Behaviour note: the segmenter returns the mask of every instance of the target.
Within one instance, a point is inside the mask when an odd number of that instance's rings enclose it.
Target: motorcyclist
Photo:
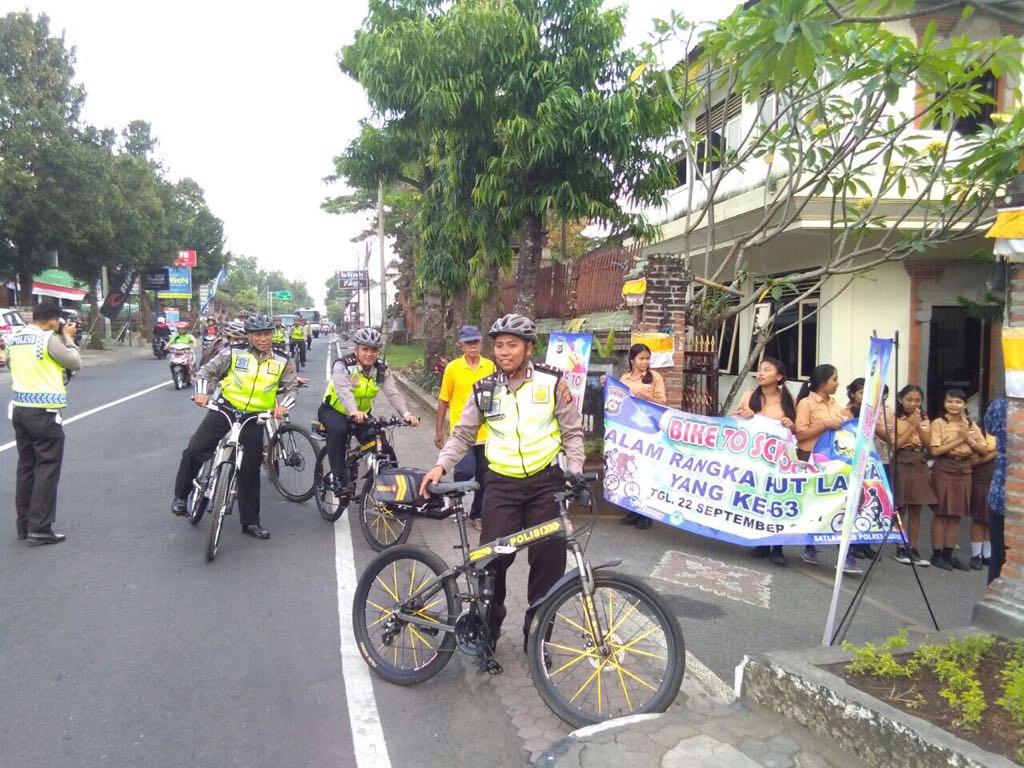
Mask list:
[[[168,325],[164,316],[159,316],[153,330],[153,337],[161,337],[168,340],[172,334],[172,328]]]
[[[294,404],[299,382],[291,361],[273,352],[271,344],[272,322],[265,315],[254,315],[246,320],[244,328],[248,335],[246,349],[226,348],[197,372],[195,400],[197,406],[205,408],[215,387],[220,386],[219,402],[225,406],[242,413],[272,411],[274,418],[283,418]],[[260,525],[260,468],[263,450],[263,426],[252,420],[242,429],[240,438],[244,452],[237,485],[239,515],[244,534],[259,539],[267,539],[271,535]],[[175,495],[171,511],[178,516],[186,515],[186,500],[200,467],[210,457],[230,425],[220,413],[208,413],[193,435],[183,453],[175,483]]]
[[[195,345],[195,339],[189,331],[189,324],[186,322],[179,322],[176,327],[174,333],[169,337],[168,345],[177,344],[186,344],[192,347]]]
[[[327,451],[335,486],[335,493],[342,498],[350,498],[354,489],[348,476],[345,459],[351,434],[355,433],[358,439],[363,440],[367,431],[362,425],[370,414],[376,396],[382,392],[390,403],[409,425],[417,426],[420,420],[410,412],[407,402],[398,388],[394,375],[385,363],[379,361],[379,351],[383,341],[377,329],[366,327],[355,332],[353,339],[356,345],[355,352],[335,360],[323,399],[318,411],[318,418],[327,431]]]
[[[204,335],[215,337],[218,332],[216,321],[214,317],[210,316],[207,320],[206,326],[204,330]]]

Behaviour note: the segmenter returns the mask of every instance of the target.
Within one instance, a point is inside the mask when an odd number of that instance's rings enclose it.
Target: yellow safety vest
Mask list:
[[[52,409],[67,407],[67,398],[62,367],[50,356],[47,346],[53,331],[44,331],[33,325],[29,325],[15,333],[7,347],[8,359],[12,378],[13,402],[15,406]]]
[[[369,412],[372,408],[374,400],[382,387],[378,382],[378,366],[374,366],[369,377],[363,373],[361,366],[343,359],[346,365],[356,401],[357,409],[364,412]],[[337,395],[334,385],[333,378],[329,378],[323,401],[342,414],[348,414]],[[379,381],[383,382],[383,371],[380,371]]]
[[[285,329],[282,327],[275,326],[272,332],[272,343],[281,343],[286,341]]]
[[[257,355],[246,350],[232,350],[230,367],[220,383],[221,394],[229,403],[240,411],[251,412],[271,410],[276,404],[276,396],[281,376],[285,370],[287,361],[279,356],[272,354],[262,362],[259,362]]]
[[[295,325],[292,328],[290,335],[292,339],[300,340],[304,340],[304,333],[301,326]]]
[[[488,431],[485,446],[485,453],[491,469],[504,476],[519,478],[531,476],[551,465],[562,448],[560,429],[555,414],[555,410],[559,375],[534,366],[532,378],[527,379],[513,394],[504,386],[497,387],[493,395],[492,408],[483,415]]]

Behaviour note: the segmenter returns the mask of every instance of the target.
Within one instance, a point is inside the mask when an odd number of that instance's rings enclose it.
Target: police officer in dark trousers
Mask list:
[[[248,335],[249,345],[246,349],[225,349],[197,372],[195,402],[197,406],[205,408],[209,401],[211,392],[219,383],[221,403],[241,413],[272,411],[274,418],[283,419],[294,403],[299,383],[292,361],[272,349],[273,322],[264,315],[254,315],[245,320],[244,329]],[[263,449],[263,425],[251,419],[242,430],[240,439],[244,452],[238,483],[239,516],[244,534],[265,540],[271,536],[260,524],[260,467]],[[211,456],[220,440],[229,430],[228,420],[221,413],[209,412],[201,423],[183,452],[176,479],[172,512],[179,517],[186,514],[186,499],[202,464]]]
[[[570,474],[581,474],[584,460],[582,419],[559,369],[530,361],[536,337],[536,323],[520,314],[508,314],[496,321],[489,332],[494,342],[494,359],[499,371],[475,383],[472,397],[437,459],[437,465],[425,475],[420,491],[427,497],[427,484],[439,482],[475,444],[480,425],[488,425],[485,452],[489,465],[484,488],[481,542],[488,542],[557,517],[560,511],[553,495],[566,489],[565,474],[558,464],[559,453],[565,452]],[[528,548],[529,572],[527,595],[529,605],[542,598],[564,573],[566,558],[565,541],[555,538]],[[488,619],[492,649],[498,638],[505,614],[506,571],[515,558],[514,554],[498,558],[491,567],[495,574],[495,588]],[[523,626],[524,648],[533,613],[527,610]]]
[[[7,359],[12,378],[13,395],[9,413],[12,421],[19,456],[15,497],[17,536],[31,545],[55,544],[66,540],[64,535],[53,531],[56,509],[57,491],[63,455],[64,437],[61,414],[67,403],[64,371],[74,372],[81,368],[81,357],[74,340],[77,329],[74,322],[61,323],[59,307],[51,302],[34,306],[31,323],[15,333],[7,349]]]

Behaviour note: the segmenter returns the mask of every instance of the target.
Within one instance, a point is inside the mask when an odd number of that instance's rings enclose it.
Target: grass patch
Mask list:
[[[418,361],[422,362],[425,350],[421,345],[415,345],[389,344],[386,351],[386,360],[388,365],[395,368],[401,368],[407,366],[410,362]]]

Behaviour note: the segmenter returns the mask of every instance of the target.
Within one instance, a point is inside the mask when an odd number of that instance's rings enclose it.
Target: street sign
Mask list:
[[[142,287],[147,290],[165,291],[169,289],[169,275],[167,267],[162,269],[145,271],[142,274]]]
[[[339,287],[345,287],[357,289],[367,288],[369,285],[368,270],[352,270],[350,271],[339,271],[337,274],[339,283]]]
[[[278,291],[274,293],[274,298],[279,301],[291,301],[293,298],[292,292],[288,291]]]

